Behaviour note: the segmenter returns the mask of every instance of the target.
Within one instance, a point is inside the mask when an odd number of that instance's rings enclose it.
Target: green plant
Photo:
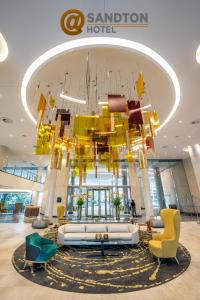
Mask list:
[[[84,199],[80,196],[79,195],[77,202],[77,207],[78,219],[81,219],[82,217],[82,207],[84,203]]]
[[[84,203],[84,199],[80,197],[79,197],[77,201],[77,206],[82,207]]]
[[[116,217],[117,220],[121,219],[120,218],[120,212],[121,206],[120,208],[121,202],[120,196],[119,198],[118,196],[114,198],[112,202],[115,207]]]
[[[120,197],[115,197],[112,202],[114,203],[112,204],[116,207],[119,207],[121,205],[121,201]]]

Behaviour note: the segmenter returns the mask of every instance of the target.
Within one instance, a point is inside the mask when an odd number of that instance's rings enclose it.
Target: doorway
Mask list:
[[[95,217],[104,218],[111,217],[112,213],[111,212],[112,209],[111,204],[111,192],[109,188],[87,188],[87,195],[85,209],[85,216],[88,217],[94,218]]]

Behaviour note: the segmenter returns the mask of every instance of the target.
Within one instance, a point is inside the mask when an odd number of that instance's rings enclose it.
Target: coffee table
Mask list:
[[[111,254],[105,253],[105,246],[104,248],[105,243],[108,243],[108,245],[118,245],[119,239],[111,239],[107,238],[109,239],[82,239],[81,241],[89,243],[95,243],[95,245],[100,245],[101,247],[101,253],[99,254],[90,255],[87,257],[97,257],[114,256],[119,256],[116,254]]]

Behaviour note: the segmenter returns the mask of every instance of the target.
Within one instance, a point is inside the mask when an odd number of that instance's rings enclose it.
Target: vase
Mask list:
[[[77,215],[78,219],[81,219],[82,217],[82,206],[78,206],[77,211]]]
[[[120,207],[118,206],[115,207],[116,216],[116,220],[119,220],[120,218]]]

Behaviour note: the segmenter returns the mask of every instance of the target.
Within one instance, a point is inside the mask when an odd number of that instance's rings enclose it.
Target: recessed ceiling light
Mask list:
[[[24,145],[24,148],[27,148],[27,145]]]
[[[3,62],[5,59],[6,61],[6,59],[8,55],[8,47],[6,41],[1,32],[0,33],[0,62]]]
[[[9,134],[9,137],[13,137],[14,135],[13,134]]]
[[[200,63],[200,45],[199,45],[196,52],[196,60],[199,65]]]
[[[23,117],[22,119],[21,117],[20,122],[22,122],[23,124],[24,120]]]
[[[188,138],[191,138],[190,134],[189,136],[188,134]]]
[[[184,122],[181,120],[179,120],[178,123],[180,123],[180,124]]]
[[[0,97],[1,99],[3,95],[0,93]]]
[[[30,81],[34,73],[44,64],[49,60],[63,53],[71,52],[71,51],[85,47],[99,47],[103,46],[118,47],[143,54],[150,58],[164,69],[164,70],[168,75],[172,82],[175,92],[175,99],[174,104],[168,116],[160,126],[157,131],[164,127],[170,120],[174,114],[180,102],[181,93],[180,89],[180,85],[176,74],[172,68],[165,59],[156,52],[150,48],[144,45],[130,40],[118,38],[108,37],[87,37],[89,38],[84,38],[72,40],[59,45],[51,49],[44,53],[33,62],[29,67],[26,72],[22,82],[21,89],[21,93],[22,103],[26,112],[32,121],[36,124],[37,122],[30,110],[28,106],[27,99],[27,88]]]
[[[166,134],[165,136],[164,134],[163,138],[167,138]]]
[[[5,117],[1,117],[1,119],[0,120],[5,123],[8,124],[12,124],[13,122],[13,120],[9,118]]]
[[[177,147],[178,146],[174,146],[175,150]]]
[[[199,124],[200,122],[200,120],[198,119],[196,120],[194,120],[189,124],[194,125]]]

